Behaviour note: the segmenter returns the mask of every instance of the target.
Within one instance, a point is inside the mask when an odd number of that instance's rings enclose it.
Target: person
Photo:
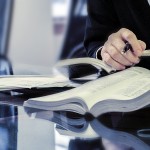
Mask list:
[[[130,66],[137,65],[148,68],[150,68],[150,58],[147,58],[141,61],[140,57],[142,56],[143,52],[146,48],[150,50],[150,7],[149,0],[142,0],[138,1],[128,0],[88,0],[88,13],[84,45],[88,55],[90,57],[101,59],[106,63],[117,70],[123,70]],[[127,41],[132,47],[133,51],[130,50],[125,53],[121,53],[125,47]]]

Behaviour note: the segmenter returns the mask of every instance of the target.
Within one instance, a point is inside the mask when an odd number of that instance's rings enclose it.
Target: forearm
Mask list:
[[[117,20],[113,6],[111,4],[111,0],[98,0],[92,1],[94,0],[88,0],[88,15],[87,20],[85,37],[84,41],[84,45],[86,50],[89,57],[96,57],[96,52],[99,48],[99,47],[103,46],[105,42],[110,34],[116,31],[120,28],[119,25],[118,20]]]

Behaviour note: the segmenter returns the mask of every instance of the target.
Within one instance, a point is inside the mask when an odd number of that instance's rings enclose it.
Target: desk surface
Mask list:
[[[114,113],[114,112],[102,115],[97,118],[90,118],[90,116],[86,116],[74,115],[70,113],[45,111],[29,110],[22,107],[23,101],[27,100],[28,97],[24,95],[18,96],[10,96],[9,93],[5,94],[0,93],[0,150],[65,150],[80,150],[84,149],[89,150],[150,150],[150,108],[144,108],[138,111],[127,113]]]

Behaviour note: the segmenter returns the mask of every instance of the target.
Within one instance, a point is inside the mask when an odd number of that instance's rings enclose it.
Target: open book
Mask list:
[[[80,84],[72,82],[73,81],[67,80],[69,79],[61,75],[55,76],[51,76],[33,75],[10,75],[8,76],[1,76],[0,79],[0,91],[11,90],[28,89],[41,89],[57,87],[59,88],[64,87],[76,87],[80,85]]]
[[[54,70],[58,73],[55,73],[51,75],[24,75],[20,76],[14,75],[4,76],[0,76],[0,91],[8,90],[23,89],[30,89],[35,88],[39,89],[44,88],[63,87],[73,87],[71,88],[77,87],[86,82],[90,80],[93,80],[98,78],[98,77],[102,75],[102,69],[108,74],[110,74],[116,71],[115,69],[109,66],[102,61],[97,59],[91,58],[77,58],[75,59],[69,59],[60,61],[54,66]],[[71,67],[72,66],[76,66],[77,68],[77,72],[81,72],[78,77],[71,79],[69,77],[69,67]],[[143,56],[150,56],[150,50],[146,50],[148,51],[144,51]],[[93,67],[94,73],[89,71],[89,67]],[[87,69],[86,73],[82,73],[82,72]],[[88,66],[88,69],[83,67],[87,66],[86,67]],[[80,66],[82,66],[81,69],[80,68],[79,70]]]
[[[69,79],[68,75],[65,74],[65,76],[61,71],[67,69],[63,69],[61,68],[65,68],[68,66],[76,65],[80,66],[84,64],[87,64],[94,67],[99,73],[102,68],[109,73],[114,70],[103,62],[99,60],[92,58],[80,58],[78,59],[70,59],[61,61],[57,63],[54,70],[54,74],[50,75],[16,75],[0,76],[0,91],[18,89],[30,89],[35,88],[39,89],[44,88],[63,87],[76,87],[80,86],[80,83],[74,82],[73,81]],[[88,76],[87,76],[80,78],[80,77],[75,80],[81,81],[79,80],[90,80],[94,79],[98,78],[97,72],[94,76],[94,78],[93,79],[93,75],[91,76],[90,77],[90,73],[88,70]],[[68,73],[68,70],[67,71]]]
[[[102,72],[101,71],[102,69],[106,71],[109,75],[110,74],[116,71],[116,70],[106,64],[102,61],[97,59],[91,58],[77,58],[75,59],[70,59],[59,61],[54,67],[56,68],[53,70],[57,71],[58,74],[48,75],[28,75],[18,76],[14,75],[4,76],[0,76],[0,91],[8,90],[21,89],[28,89],[37,88],[39,89],[44,88],[63,87],[77,87],[81,85],[82,83],[86,83],[84,82],[72,82],[75,81],[83,81],[83,80],[87,81],[91,80],[96,79],[100,76]],[[67,69],[71,66],[77,66],[77,68],[80,68],[81,65],[83,69],[80,69],[82,75],[83,70],[86,70],[86,68],[84,69],[83,65],[87,65],[91,67],[97,71],[93,73],[92,73],[87,69],[86,73],[88,73],[87,75],[83,73],[85,75],[80,77],[78,77],[72,80],[70,80],[69,75],[69,69]],[[149,57],[150,55],[150,50],[146,50],[143,54],[143,57]],[[79,70],[76,71],[79,72]]]
[[[82,85],[78,87],[64,92],[43,97],[33,98],[28,100],[24,102],[24,106],[29,107],[41,109],[45,110],[66,111],[77,112],[75,113],[83,114],[90,113],[95,116],[95,117],[107,112],[117,112],[115,111],[122,112],[126,112],[136,110],[141,108],[150,104],[150,70],[145,69],[140,67],[133,67],[123,71],[92,81],[89,82]]]

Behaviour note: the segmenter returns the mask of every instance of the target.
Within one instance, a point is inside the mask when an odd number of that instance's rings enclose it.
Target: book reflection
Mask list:
[[[25,110],[28,115],[35,118],[40,119],[48,120],[56,124],[55,129],[59,135],[59,139],[56,139],[56,143],[61,143],[61,138],[66,139],[64,138],[69,138],[69,142],[68,145],[67,150],[79,150],[83,149],[90,150],[144,150],[150,150],[150,138],[149,134],[150,124],[150,107],[146,107],[137,111],[124,113],[110,112],[99,116],[99,117],[95,118],[89,115],[90,114],[84,115],[76,114],[71,112],[59,111],[54,112],[52,111],[38,111],[35,109],[26,108]]]
[[[0,105],[0,150],[17,150],[17,137],[18,125],[18,121],[16,116],[15,118],[15,114],[17,113],[17,108],[16,108],[12,106]]]

